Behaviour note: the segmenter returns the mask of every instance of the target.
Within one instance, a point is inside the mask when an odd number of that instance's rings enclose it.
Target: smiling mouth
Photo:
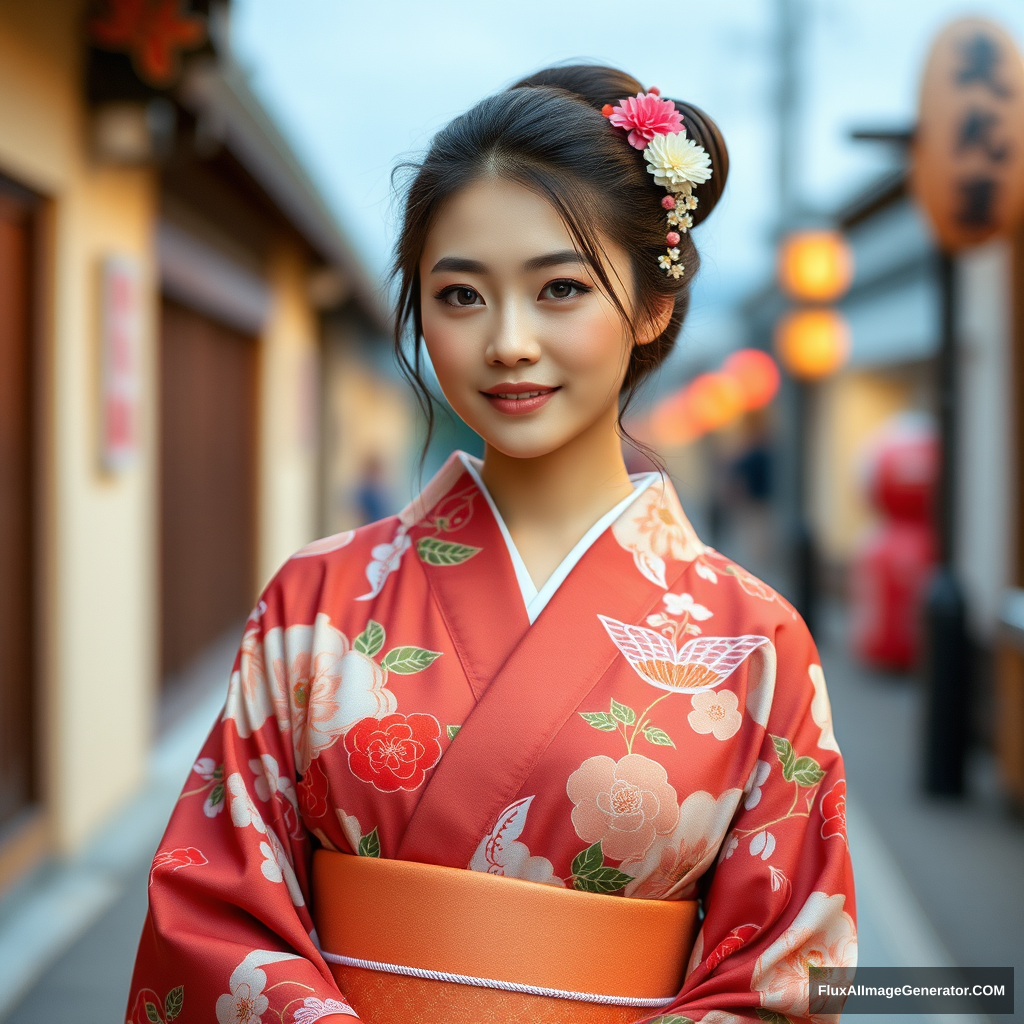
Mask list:
[[[541,408],[559,390],[561,386],[547,387],[530,382],[501,384],[481,392],[493,408],[506,415],[523,415]]]

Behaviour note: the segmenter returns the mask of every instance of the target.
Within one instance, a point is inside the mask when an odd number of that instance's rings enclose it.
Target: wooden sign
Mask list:
[[[918,124],[915,132],[912,173],[913,191],[930,219],[940,245],[950,252],[1010,231],[1024,215],[1024,62],[1012,38],[1000,26],[982,18],[965,18],[948,25],[934,42],[923,77]]]
[[[137,458],[140,440],[141,348],[142,314],[141,274],[137,262],[130,257],[112,256],[104,260],[102,272],[101,316],[101,365],[100,440],[102,465],[110,472],[118,472],[131,466]]]

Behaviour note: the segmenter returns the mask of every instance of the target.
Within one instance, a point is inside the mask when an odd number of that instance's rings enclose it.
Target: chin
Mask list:
[[[503,424],[496,429],[493,423],[476,423],[471,425],[489,447],[510,458],[530,459],[543,457],[562,447],[571,438],[563,431],[554,431],[539,423],[513,426]]]

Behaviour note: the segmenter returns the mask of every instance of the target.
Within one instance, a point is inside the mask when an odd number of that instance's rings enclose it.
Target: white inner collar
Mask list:
[[[634,485],[634,491],[602,516],[584,535],[566,556],[540,589],[536,587],[501,515],[480,475],[481,460],[459,451],[459,458],[484,496],[498,525],[507,547],[514,569],[530,624],[534,623],[562,583],[591,546],[640,494],[660,478],[660,474],[656,472],[631,475],[630,479]]]

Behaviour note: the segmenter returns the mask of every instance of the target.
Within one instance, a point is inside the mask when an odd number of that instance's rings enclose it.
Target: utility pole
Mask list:
[[[777,141],[778,234],[780,238],[795,226],[800,214],[794,171],[798,154],[798,93],[799,21],[801,0],[776,0],[777,50],[777,91],[776,95]],[[815,616],[816,566],[812,533],[807,516],[807,434],[811,387],[803,381],[796,380],[791,383],[792,395],[793,466],[791,478],[794,497],[789,543],[792,571],[793,602],[813,635],[816,628]]]

